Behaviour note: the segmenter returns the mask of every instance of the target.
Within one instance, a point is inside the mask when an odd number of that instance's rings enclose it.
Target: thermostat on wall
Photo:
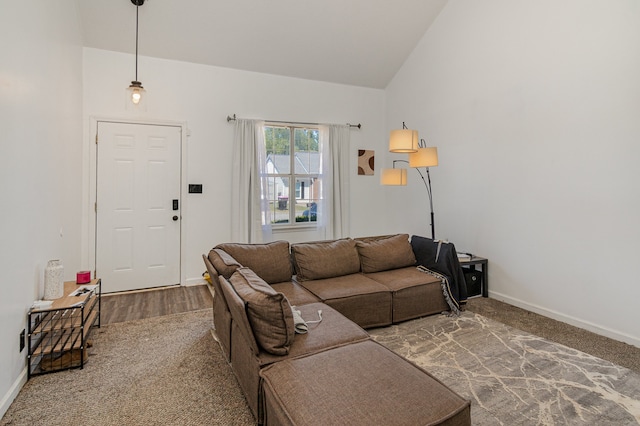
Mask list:
[[[202,193],[202,189],[203,185],[201,184],[189,184],[188,188],[188,192],[191,193]]]

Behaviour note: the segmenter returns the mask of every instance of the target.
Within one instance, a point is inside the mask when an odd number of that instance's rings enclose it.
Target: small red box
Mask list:
[[[79,271],[81,272],[77,272],[77,276],[76,283],[79,284],[85,284],[90,282],[91,280],[91,272],[89,271]]]

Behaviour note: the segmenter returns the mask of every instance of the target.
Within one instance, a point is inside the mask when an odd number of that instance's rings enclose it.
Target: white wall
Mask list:
[[[440,164],[433,172],[437,237],[452,239],[458,248],[490,258],[489,292],[492,296],[640,346],[640,323],[636,304],[640,296],[637,268],[640,200],[638,159],[640,155],[640,3],[632,1],[570,0],[563,1],[487,0],[449,0],[447,5],[387,89],[387,120],[397,128],[403,120],[439,149]],[[408,225],[415,233],[420,229],[422,217],[417,214]],[[416,175],[412,191],[421,196]]]
[[[43,270],[49,259],[62,259],[67,279],[73,279],[80,262],[80,217],[81,196],[79,182],[81,178],[82,95],[81,44],[76,6],[73,0],[16,2],[2,1],[0,23],[2,34],[0,39],[0,195],[2,210],[0,221],[0,343],[0,418],[4,413],[26,379],[26,350],[19,352],[19,332],[26,327],[27,312],[33,301],[43,296]]]
[[[385,91],[304,80],[145,57],[139,57],[139,77],[148,93],[146,113],[126,112],[124,91],[134,76],[134,56],[85,47],[84,52],[84,104],[85,138],[91,140],[94,129],[88,128],[92,117],[101,117],[186,122],[191,134],[187,143],[186,163],[187,183],[203,183],[203,194],[184,194],[183,199],[183,236],[186,250],[183,254],[186,284],[200,281],[204,267],[201,256],[216,244],[230,240],[230,186],[233,133],[234,125],[226,122],[226,117],[235,113],[239,117],[329,123],[362,123],[362,129],[351,131],[352,235],[357,236],[377,232],[385,227],[384,214],[371,214],[380,211],[384,204],[379,184],[379,165],[374,176],[356,176],[357,149],[375,149],[382,163],[386,150],[384,115]],[[299,233],[279,234],[274,238],[295,241],[317,239],[313,234]],[[88,245],[92,230],[87,225],[84,238]],[[87,151],[85,161],[92,161]],[[88,267],[93,261],[84,259]],[[94,214],[86,209],[86,216]],[[83,181],[89,182],[88,174]]]

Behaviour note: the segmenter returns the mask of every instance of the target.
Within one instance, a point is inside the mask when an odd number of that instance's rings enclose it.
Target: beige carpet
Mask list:
[[[253,425],[253,419],[235,379],[210,332],[212,310],[199,311],[107,325],[95,330],[88,363],[83,370],[71,370],[32,378],[25,386],[2,419],[1,425]],[[514,329],[466,311],[461,319],[434,316],[370,331],[378,340],[427,369],[459,393],[472,400],[473,425],[565,424],[614,425],[638,424],[640,417],[640,375],[602,360]]]
[[[229,366],[223,358],[218,345],[211,336],[212,309],[192,312],[107,325],[93,331],[94,346],[89,349],[89,359],[84,369],[69,370],[32,378],[23,388],[1,421],[0,425],[127,425],[253,425],[253,419]]]

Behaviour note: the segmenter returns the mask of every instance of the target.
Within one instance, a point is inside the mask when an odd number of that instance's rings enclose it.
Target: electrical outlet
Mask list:
[[[23,351],[25,347],[25,343],[26,331],[27,330],[23,329],[20,334],[20,352],[22,352]]]

